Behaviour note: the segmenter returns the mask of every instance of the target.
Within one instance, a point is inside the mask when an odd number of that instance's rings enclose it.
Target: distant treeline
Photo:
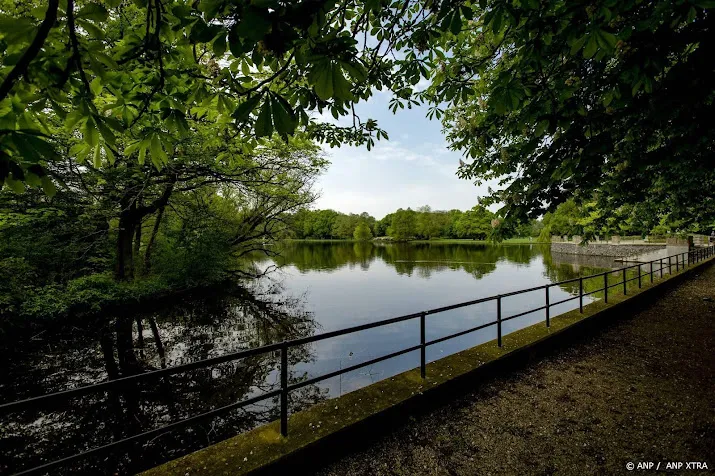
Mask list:
[[[432,210],[428,205],[415,210],[401,208],[379,220],[365,212],[359,214],[346,214],[331,210],[301,210],[290,217],[294,239],[354,239],[363,240],[375,237],[389,237],[395,240],[424,239],[442,238],[447,239],[487,239],[498,222],[496,215],[482,206],[478,205],[467,211],[455,210],[444,211]],[[541,230],[539,220],[534,221],[520,226],[512,232],[512,236],[538,236]]]
[[[706,220],[694,223],[668,215],[652,215],[647,208],[639,205],[623,205],[608,212],[609,217],[605,224],[600,218],[604,215],[603,210],[599,209],[596,201],[579,203],[572,198],[560,204],[553,212],[546,213],[541,220],[541,231],[539,236],[542,241],[549,241],[552,235],[563,236],[608,236],[617,235],[626,236],[667,235],[691,233],[702,233],[709,234],[715,223],[710,223]]]
[[[477,239],[481,240],[494,238],[498,241],[516,237],[522,238],[531,237],[548,243],[552,235],[565,236],[581,235],[587,237],[621,235],[666,235],[697,232],[709,233],[711,225],[707,223],[687,225],[669,216],[650,216],[642,207],[623,205],[610,212],[612,216],[605,224],[599,219],[604,212],[597,207],[596,201],[579,203],[571,198],[540,218],[523,223],[506,223],[497,215],[480,205],[465,211],[455,209],[447,211],[433,210],[427,205],[416,210],[401,208],[379,220],[365,212],[359,214],[346,214],[331,210],[301,210],[287,217],[288,226],[288,237],[300,239],[349,239],[366,240],[375,237],[387,237],[401,241],[416,239]]]

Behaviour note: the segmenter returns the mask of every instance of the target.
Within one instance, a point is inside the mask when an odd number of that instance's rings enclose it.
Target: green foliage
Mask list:
[[[538,219],[532,219],[525,222],[519,223],[514,229],[513,235],[519,237],[529,237],[534,238],[539,237],[544,227],[543,221]]]
[[[669,216],[669,220],[696,227],[715,221],[715,209],[710,198],[715,195],[715,169],[711,166],[715,132],[709,125],[714,111],[715,73],[710,62],[715,53],[715,18],[708,2],[659,0],[650,2],[605,0],[589,1],[553,0],[510,2],[490,0],[472,3],[472,21],[455,36],[444,36],[436,40],[440,48],[450,50],[449,56],[436,51],[431,87],[420,96],[437,104],[431,112],[442,118],[452,147],[464,152],[468,162],[460,168],[460,177],[479,180],[502,180],[487,202],[504,204],[502,214],[514,221],[537,216],[574,196],[578,202],[597,200],[598,216],[591,217],[594,228],[613,227],[607,219],[626,205],[638,206],[640,216]]]
[[[493,214],[483,207],[477,206],[466,212],[458,210],[443,211],[433,210],[428,206],[422,206],[418,210],[400,209],[387,215],[379,221],[364,212],[360,215],[352,214],[344,214],[330,210],[300,210],[291,217],[291,227],[293,231],[293,237],[301,239],[356,239],[355,231],[359,224],[365,223],[372,236],[382,237],[387,236],[395,240],[402,241],[413,239],[458,238],[483,239],[491,234]]]
[[[269,141],[246,155],[235,142],[219,144],[212,138],[225,132],[221,125],[196,125],[196,136],[181,142],[180,156],[159,172],[150,164],[142,165],[132,159],[118,158],[113,165],[101,169],[86,165],[81,174],[77,172],[80,166],[71,156],[52,163],[49,169],[67,185],[52,198],[35,189],[19,195],[9,191],[0,192],[0,315],[56,316],[96,311],[107,305],[145,297],[154,293],[210,284],[245,274],[251,267],[247,256],[256,251],[270,252],[268,245],[285,232],[284,217],[293,210],[309,205],[316,198],[311,188],[315,177],[327,164],[314,144],[298,135],[288,140]]]
[[[400,241],[408,240],[414,237],[416,233],[416,215],[414,211],[409,208],[406,211],[400,208],[393,214],[390,226],[387,231],[389,236],[395,240]]]
[[[369,226],[366,222],[362,221],[356,226],[353,236],[355,240],[362,241],[366,241],[371,240],[373,236]]]
[[[490,235],[492,230],[492,220],[495,218],[494,214],[482,206],[476,205],[474,208],[463,213],[455,223],[455,231],[459,238],[485,239]]]
[[[578,203],[572,198],[560,204],[553,212],[547,212],[542,219],[542,226],[539,236],[540,241],[550,241],[552,235],[559,236],[572,236],[577,235],[587,238],[591,238],[595,236],[610,236],[614,235],[627,236],[665,235],[669,234],[707,232],[707,227],[694,226],[686,221],[673,221],[669,215],[654,216],[650,214],[653,208],[635,205],[624,205],[608,212],[607,216],[603,220],[604,211],[598,207],[598,201],[591,201],[583,203]]]
[[[293,232],[293,237],[301,239],[353,239],[355,230],[360,223],[365,223],[372,234],[376,222],[375,218],[364,212],[360,215],[354,214],[345,214],[330,210],[312,210],[302,209],[295,213],[291,218],[291,228]]]
[[[166,282],[157,277],[130,282],[117,282],[110,273],[104,273],[85,276],[69,281],[66,285],[54,284],[33,288],[28,291],[22,302],[18,303],[18,308],[9,313],[7,308],[0,310],[0,314],[11,314],[33,318],[53,318],[95,313],[109,306],[143,301],[156,296],[161,293],[172,289]]]
[[[61,130],[82,138],[72,148],[71,155],[98,168],[125,156],[142,163],[147,159],[159,170],[177,159],[176,144],[195,133],[190,119],[229,125],[248,154],[274,133],[284,138],[300,132],[335,146],[345,143],[374,145],[375,140],[388,137],[373,119],[362,120],[354,114],[353,104],[366,100],[377,90],[388,88],[397,94],[396,104],[408,103],[415,84],[428,75],[424,42],[443,34],[441,26],[447,18],[453,27],[460,25],[460,13],[445,14],[450,4],[461,5],[461,0],[444,1],[443,9],[426,9],[418,2],[398,0],[389,3],[317,0],[286,1],[158,0],[99,2],[95,0],[31,0],[20,2],[3,1],[0,10],[0,68],[3,78],[0,87],[0,184],[20,193],[26,186],[41,187],[51,196],[56,182],[46,167],[63,153],[54,136]],[[352,114],[353,126],[343,127],[316,121],[314,112],[329,111],[335,118]]]

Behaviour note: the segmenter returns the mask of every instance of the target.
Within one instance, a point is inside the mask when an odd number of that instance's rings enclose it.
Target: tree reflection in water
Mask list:
[[[8,366],[1,371],[2,381],[12,383],[0,387],[1,400],[5,402],[166,367],[171,367],[244,349],[312,335],[318,326],[310,313],[305,312],[303,298],[282,298],[276,290],[233,290],[230,294],[186,298],[180,303],[156,313],[117,316],[95,330],[74,328],[48,331],[46,339],[31,340],[4,351]],[[279,359],[277,355],[266,354],[128,386],[119,392],[100,393],[74,399],[57,408],[25,411],[3,418],[0,428],[3,455],[0,472],[13,472],[95,447],[279,388]],[[254,405],[224,414],[187,428],[162,435],[145,444],[139,444],[51,473],[56,474],[129,474],[208,445],[278,418],[278,399],[270,399]],[[307,386],[290,393],[290,411],[297,411],[327,398],[326,392],[315,386]],[[291,366],[312,361],[310,345],[292,348],[289,358]],[[289,374],[290,383],[305,379],[305,374]]]
[[[318,333],[319,322],[331,330],[371,319],[383,318],[596,273],[617,266],[613,261],[589,262],[572,255],[552,256],[548,246],[528,245],[343,243],[285,243],[277,259],[255,258],[259,266],[276,265],[299,271],[286,273],[286,291],[267,278],[253,285],[257,288],[212,295],[188,296],[175,304],[150,313],[121,315],[67,323],[0,347],[4,364],[0,369],[0,400],[5,402],[162,368],[171,367],[244,349]],[[264,355],[175,375],[115,393],[84,396],[50,411],[29,411],[0,420],[0,444],[4,445],[0,472],[11,472],[82,451],[269,391],[279,388],[279,355]],[[67,468],[64,473],[121,474],[134,472],[279,418],[276,398],[156,438],[144,446],[140,444],[106,458],[91,459],[87,465]],[[418,327],[392,326],[294,349],[290,353],[292,383],[416,344]],[[406,355],[315,386],[308,386],[290,393],[291,412],[332,397],[415,366],[414,356]],[[490,305],[451,311],[429,321],[428,334],[431,339],[495,319]],[[444,343],[429,349],[428,359],[438,358],[494,338],[493,328]],[[513,314],[542,304],[543,292],[513,296],[503,303],[505,313]],[[551,288],[552,303],[578,293],[578,281]],[[543,320],[541,312],[508,322],[507,331]],[[289,298],[292,278],[295,293],[307,285],[310,297]],[[584,280],[585,293],[602,286],[602,279]],[[554,308],[554,315],[579,305],[577,300]]]

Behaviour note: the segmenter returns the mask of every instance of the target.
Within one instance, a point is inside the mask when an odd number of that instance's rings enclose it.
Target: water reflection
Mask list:
[[[170,367],[244,349],[314,334],[318,325],[311,314],[303,309],[303,300],[279,295],[260,296],[236,288],[230,293],[188,298],[177,304],[153,313],[109,318],[99,329],[73,327],[57,329],[17,346],[5,346],[3,360],[9,364],[1,369],[2,401],[11,401],[31,396],[130,375],[157,368]],[[3,419],[0,427],[3,449],[2,470],[10,473],[111,442],[278,388],[278,356],[268,354],[174,375],[158,381],[125,388],[121,391],[78,398],[57,409],[22,412]],[[154,439],[149,444],[130,447],[128,456],[119,451],[107,458],[102,457],[65,469],[64,473],[111,474],[129,474],[278,418],[277,401],[266,401]],[[326,392],[315,386],[305,386],[291,397],[291,409],[297,410],[327,397]],[[292,364],[313,361],[309,346],[293,348],[290,358]],[[291,383],[303,380],[306,376],[293,372],[288,376]]]
[[[549,247],[533,245],[433,244],[311,243],[294,242],[283,245],[281,258],[277,262],[281,267],[286,288],[293,293],[308,293],[307,306],[326,330],[339,329],[384,318],[402,315],[591,274],[616,266],[611,258],[589,264],[572,255],[552,256]],[[415,320],[315,343],[313,347],[314,362],[298,365],[310,376],[321,375],[415,345],[419,343],[419,323]],[[419,362],[418,353],[413,353],[339,376],[319,384],[332,396],[337,396],[375,381],[415,367]],[[431,316],[427,320],[427,340],[435,339],[496,320],[496,302],[488,302]],[[496,338],[496,329],[491,327],[427,348],[427,360],[434,360]],[[502,305],[505,317],[543,306],[545,298],[542,290],[504,299]],[[543,310],[504,323],[504,333],[510,332],[545,319]],[[578,282],[550,288],[551,303],[558,302],[578,293]],[[555,315],[578,307],[578,300],[552,306],[551,314]],[[586,280],[585,291],[596,289],[598,282]],[[585,305],[600,296],[596,293],[584,299]]]
[[[261,267],[277,265],[282,270],[247,289],[218,290],[210,295],[193,295],[149,313],[102,316],[93,321],[65,323],[3,345],[1,357],[6,364],[0,370],[0,401],[6,402],[155,369],[175,366],[235,351],[382,319],[595,273],[616,266],[612,261],[586,262],[577,257],[552,255],[548,247],[466,244],[285,243],[280,248],[281,256],[274,260],[255,257]],[[12,472],[71,454],[278,388],[278,355],[265,355],[176,375],[117,394],[100,394],[76,399],[67,406],[49,411],[29,411],[0,420],[0,436],[3,449],[0,472]],[[277,401],[269,401],[157,438],[146,446],[136,445],[130,451],[64,470],[66,474],[82,471],[93,474],[131,473],[278,418]],[[289,354],[291,383],[357,364],[419,343],[419,323],[415,320],[323,341],[293,349]],[[290,395],[291,412],[324,399],[340,395],[419,365],[419,353],[412,353],[302,388]],[[427,340],[436,339],[495,319],[495,302],[489,302],[428,317]],[[429,347],[426,355],[430,361],[495,338],[496,330],[492,327]],[[543,291],[514,296],[503,301],[504,317],[543,305]],[[504,323],[504,333],[544,320],[543,310]],[[578,282],[550,289],[553,303],[578,293]],[[578,306],[577,300],[554,307],[552,316]],[[602,282],[585,282],[585,291],[597,288]]]

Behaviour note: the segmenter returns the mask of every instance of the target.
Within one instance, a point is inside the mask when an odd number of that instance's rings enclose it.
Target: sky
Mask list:
[[[474,206],[480,196],[485,196],[489,185],[476,186],[472,181],[458,178],[456,174],[462,152],[449,150],[440,121],[426,119],[427,106],[399,110],[395,115],[388,108],[391,93],[377,91],[369,101],[356,105],[356,112],[364,122],[368,118],[376,119],[379,126],[389,134],[389,140],[379,140],[370,152],[365,146],[332,148],[324,146],[325,153],[331,164],[326,172],[317,180],[316,189],[321,195],[313,208],[332,209],[345,213],[360,213],[364,211],[379,219],[399,208],[416,208],[428,204],[433,210],[468,209]],[[327,110],[319,119],[328,122],[337,123]],[[341,118],[339,123],[344,125],[351,124],[352,118]]]

